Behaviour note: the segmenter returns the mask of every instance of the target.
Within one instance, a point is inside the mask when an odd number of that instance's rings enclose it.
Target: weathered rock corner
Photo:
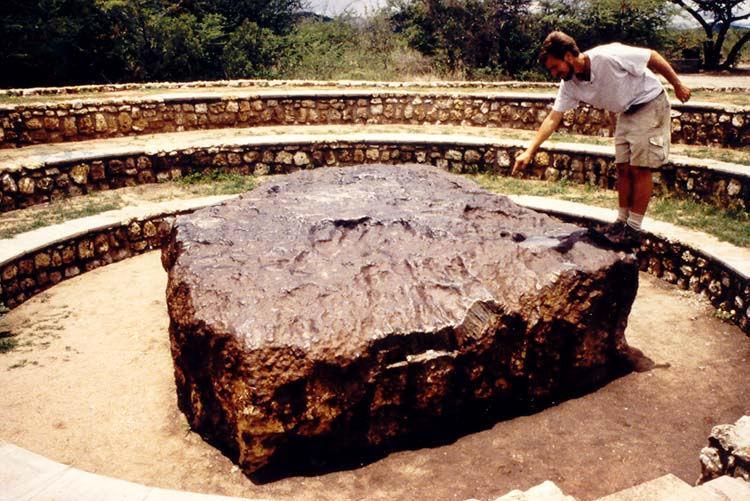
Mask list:
[[[708,439],[709,445],[701,450],[699,458],[701,465],[701,476],[696,483],[701,484],[724,475],[740,478],[750,483],[750,416],[743,416],[733,424],[718,425],[714,426]]]

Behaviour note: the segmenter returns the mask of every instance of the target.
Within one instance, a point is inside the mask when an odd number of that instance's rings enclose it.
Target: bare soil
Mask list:
[[[99,269],[58,285],[7,314],[5,321],[20,343],[18,348],[0,356],[0,387],[4,390],[0,412],[0,439],[85,470],[159,487],[256,498],[293,499],[492,499],[515,488],[526,489],[550,478],[567,493],[586,501],[671,472],[691,484],[699,475],[698,454],[714,424],[731,423],[750,410],[750,339],[738,329],[715,318],[712,309],[700,299],[643,274],[627,333],[628,341],[647,357],[638,371],[618,379],[595,392],[533,414],[499,422],[490,428],[463,436],[449,445],[394,452],[379,460],[348,469],[307,476],[290,476],[264,484],[251,482],[230,461],[189,430],[177,407],[167,329],[168,319],[165,303],[166,276],[155,252]]]

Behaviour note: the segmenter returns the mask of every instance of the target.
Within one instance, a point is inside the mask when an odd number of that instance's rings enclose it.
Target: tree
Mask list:
[[[727,40],[727,36],[733,23],[750,18],[750,3],[746,0],[669,0],[673,3],[681,7],[693,17],[701,26],[705,32],[706,38],[703,44],[704,48],[704,69],[712,70],[730,68],[736,64],[740,53],[743,47],[750,39],[750,29],[745,32],[732,46],[726,58],[722,61],[723,47]]]
[[[541,20],[546,32],[559,28],[575,38],[582,51],[597,45],[614,42],[619,42],[631,45],[659,48],[664,45],[668,24],[675,8],[666,0],[545,0],[540,3]]]
[[[108,66],[111,48],[106,19],[99,10],[94,0],[2,0],[0,4],[0,38],[4,46],[0,53],[0,86],[60,85],[94,81],[101,79],[103,69]]]
[[[275,66],[284,49],[283,38],[275,34],[269,29],[260,27],[254,22],[245,20],[230,36],[223,50],[222,58],[224,65],[225,76],[229,78],[273,78],[278,76],[278,70]]]
[[[209,13],[221,14],[226,20],[228,31],[233,31],[241,26],[247,21],[255,23],[258,27],[269,30],[278,35],[288,34],[293,27],[296,20],[295,16],[303,8],[303,0],[186,0],[181,3],[184,8],[198,15]]]
[[[471,74],[481,68],[513,74],[529,69],[533,64],[533,39],[527,25],[532,16],[529,11],[532,0],[390,0],[389,8],[392,13],[391,19],[397,32],[404,34],[412,47],[435,60],[439,70]]]
[[[174,80],[209,79],[227,77],[269,77],[276,75],[276,67],[283,50],[282,35],[293,29],[296,13],[300,7],[301,0],[98,0],[111,19],[111,25],[118,40],[117,49],[130,80]]]

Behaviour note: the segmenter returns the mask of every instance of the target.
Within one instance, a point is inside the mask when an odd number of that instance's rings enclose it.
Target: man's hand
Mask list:
[[[651,50],[651,55],[648,64],[648,68],[664,77],[672,86],[674,89],[676,97],[683,103],[688,101],[691,96],[691,91],[689,88],[682,84],[674,70],[667,60],[662,57],[658,52]]]
[[[680,83],[674,86],[675,96],[683,103],[688,101],[691,97],[691,92],[690,88]]]
[[[516,157],[515,163],[510,176],[514,176],[524,170],[527,165],[532,161],[533,155],[527,150],[522,153]]]
[[[531,143],[524,152],[517,156],[510,176],[513,176],[523,171],[526,167],[533,159],[540,146],[557,128],[562,121],[563,117],[563,112],[552,110],[544,120]]]

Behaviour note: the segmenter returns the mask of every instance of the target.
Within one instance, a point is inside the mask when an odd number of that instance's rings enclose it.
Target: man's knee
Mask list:
[[[640,179],[651,178],[652,174],[652,170],[650,168],[646,167],[630,166],[631,172],[634,177]]]

